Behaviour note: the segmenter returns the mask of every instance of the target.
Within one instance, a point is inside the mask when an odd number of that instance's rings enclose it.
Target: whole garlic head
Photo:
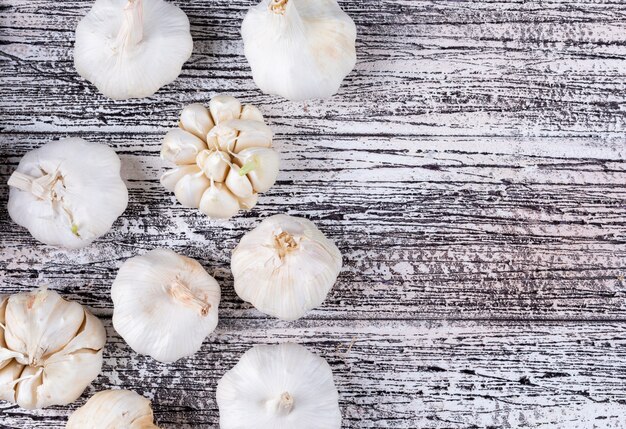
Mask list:
[[[76,400],[90,383],[100,373],[102,364],[102,352],[106,339],[105,329],[100,321],[84,309],[80,304],[64,300],[56,292],[45,289],[30,293],[23,293],[0,297],[0,399],[16,403],[23,408],[30,409],[41,408],[56,405],[66,405]]]
[[[69,138],[49,143],[24,155],[17,168],[8,181],[10,188],[8,210],[12,219],[21,226],[26,227],[34,238],[46,244],[73,249],[86,246],[109,231],[113,223],[126,209],[128,201],[127,189],[120,176],[120,160],[114,151],[106,145],[88,142],[79,138]]]
[[[234,287],[240,298],[250,303],[262,312],[286,320],[295,320],[322,303],[336,280],[342,266],[342,258],[339,250],[310,220],[284,215],[276,215],[266,219],[252,231],[244,236],[233,252],[231,260],[231,268],[234,278]]]
[[[177,199],[185,207],[198,208],[211,219],[227,219],[233,216],[241,209],[250,210],[257,202],[259,193],[268,191],[275,182],[279,171],[279,155],[271,148],[272,132],[264,122],[262,114],[256,107],[249,105],[242,106],[235,98],[224,95],[217,95],[210,100],[209,109],[198,103],[185,107],[180,115],[179,128],[170,130],[164,138],[160,155],[163,159],[177,164],[177,168],[168,171],[161,178],[161,183],[169,190],[174,192]]]
[[[308,351],[305,347],[292,343],[256,346],[246,352],[235,366],[222,377],[218,383],[216,398],[219,409],[221,429],[339,429],[341,425],[341,414],[338,403],[338,393],[333,380],[332,370],[324,359]]]
[[[171,362],[193,354],[200,349],[203,341],[215,328],[218,322],[218,308],[220,300],[220,287],[213,277],[209,275],[197,261],[177,254],[169,249],[155,249],[143,255],[128,259],[121,267],[111,289],[112,298],[114,306],[113,326],[136,353],[149,355],[160,362]]]
[[[279,95],[293,101],[329,97],[337,92],[344,78],[354,68],[356,61],[355,41],[356,37],[356,26],[350,17],[342,11],[336,0],[262,0],[259,4],[248,11],[241,28],[245,55],[251,67],[254,80],[258,87],[265,93]]]
[[[92,8],[77,26],[74,53],[74,63],[77,71],[81,76],[94,84],[102,94],[113,99],[143,98],[152,95],[163,86],[175,80],[180,73],[184,62],[191,56],[193,45],[188,17],[180,8],[162,0],[96,0]]]
[[[105,390],[95,394],[81,407],[71,415],[66,425],[66,429],[158,429],[154,422],[150,401],[135,392],[127,390]]]

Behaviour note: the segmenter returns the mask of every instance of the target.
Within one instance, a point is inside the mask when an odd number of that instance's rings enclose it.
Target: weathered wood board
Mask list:
[[[218,427],[218,412],[213,395],[217,381],[252,344],[297,340],[328,359],[336,375],[345,428],[626,427],[626,3],[615,1],[340,1],[358,25],[358,64],[334,98],[295,104],[259,92],[251,79],[239,34],[240,22],[253,0],[175,2],[190,16],[195,51],[177,81],[145,100],[111,101],[75,73],[72,62],[73,29],[90,7],[90,1],[4,0],[0,7],[0,156],[0,293],[13,293],[46,285],[90,307],[107,324],[109,336],[104,372],[76,404],[33,412],[0,403],[0,428],[56,428],[95,391],[112,387],[134,388],[152,399],[158,423],[165,429]],[[196,211],[182,208],[157,180],[166,166],[158,157],[160,140],[185,104],[208,99],[222,91],[259,106],[274,131],[282,160],[279,181],[253,211],[227,222],[211,222]],[[64,251],[39,244],[8,218],[6,181],[24,153],[52,139],[75,136],[110,144],[120,155],[130,195],[129,208],[104,238],[80,251]],[[199,260],[222,284],[221,322],[197,356],[164,366],[131,351],[111,327],[110,285],[124,259],[162,245]],[[235,296],[229,266],[230,252],[242,235],[262,219],[277,212],[309,217],[337,242],[344,255],[345,269],[324,305],[297,323],[284,323],[265,317]]]

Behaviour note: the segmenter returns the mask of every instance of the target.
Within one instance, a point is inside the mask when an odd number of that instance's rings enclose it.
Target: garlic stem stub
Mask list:
[[[0,399],[15,403],[25,409],[34,409],[57,405],[66,405],[76,400],[84,390],[100,373],[103,359],[102,350],[106,341],[105,329],[99,319],[88,312],[78,303],[64,300],[55,291],[43,289],[33,292],[0,297]]]
[[[257,202],[259,193],[267,192],[275,183],[279,171],[280,157],[272,147],[272,132],[266,124],[260,111],[252,105],[242,105],[237,99],[224,95],[217,95],[210,100],[208,109],[199,102],[186,106],[181,113],[178,128],[170,130],[164,137],[160,156],[165,160],[174,163],[178,166],[162,175],[161,182],[168,190],[173,191],[178,201],[185,207],[197,208],[211,219],[228,219],[238,213],[240,209],[251,210]]]
[[[115,152],[105,145],[89,142],[79,138],[69,138],[49,143],[24,155],[8,182],[10,189],[8,208],[11,218],[18,224],[28,229],[34,238],[46,244],[72,249],[84,247],[108,232],[114,222],[126,209],[128,202],[128,194],[127,189],[120,175],[120,160]]]
[[[163,0],[96,0],[88,14],[78,24],[75,37],[74,60],[75,68],[81,76],[95,85],[102,94],[113,99],[143,98],[152,95],[165,85],[175,80],[182,70],[182,66],[191,56],[193,45],[188,17],[180,8]]]
[[[137,393],[129,390],[105,390],[95,394],[81,407],[70,416],[65,429],[159,429],[154,423],[154,419],[150,401]]]
[[[168,249],[155,249],[143,255],[128,259],[121,267],[111,289],[111,293],[114,306],[113,319],[113,327],[137,353],[148,355],[161,362],[172,362],[195,353],[199,350],[205,338],[216,328],[218,321],[218,308],[220,300],[220,287],[214,278],[208,274],[198,262],[190,258],[179,255]]]
[[[218,383],[216,398],[219,409],[221,429],[339,429],[341,425],[341,414],[338,402],[338,392],[335,386],[331,368],[324,359],[312,353],[302,346],[294,343],[284,343],[279,345],[266,345],[256,346],[246,352],[235,366],[224,375]]]
[[[245,55],[250,65],[255,83],[265,93],[281,96],[289,100],[297,101],[330,97],[338,91],[343,80],[356,65],[356,27],[353,21],[341,8],[336,0],[262,0],[259,4],[249,9],[243,21],[241,30]]]
[[[280,214],[267,218],[254,229],[243,237],[233,252],[231,262],[235,290],[240,298],[250,303],[261,312],[286,320],[296,320],[323,302],[336,280],[342,266],[342,257],[338,248],[309,220]]]

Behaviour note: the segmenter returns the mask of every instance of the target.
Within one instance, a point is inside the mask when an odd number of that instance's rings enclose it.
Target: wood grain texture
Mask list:
[[[90,1],[4,0],[0,8],[0,156],[0,278],[2,294],[29,290],[44,284],[90,307],[110,328],[105,371],[75,406],[28,412],[4,403],[0,405],[0,428],[62,428],[67,414],[96,390],[116,386],[137,389],[153,399],[158,421],[165,428],[218,426],[214,391],[217,380],[253,344],[291,340],[305,344],[328,359],[337,377],[345,428],[626,427],[625,347],[626,309],[626,5],[616,0],[488,1],[351,0],[339,2],[358,24],[358,64],[334,98],[297,104],[259,93],[250,76],[239,34],[240,22],[253,0],[175,2],[190,16],[195,51],[177,81],[144,100],[111,101],[75,73],[72,62],[73,30],[90,6]],[[157,180],[167,166],[157,157],[161,139],[185,104],[208,99],[222,91],[259,106],[276,135],[275,145],[282,155],[280,179],[254,210],[227,222],[211,222],[196,211],[182,208]],[[39,244],[8,218],[6,181],[25,152],[67,135],[109,143],[120,155],[130,195],[129,208],[106,236],[82,251],[66,251]],[[222,284],[221,323],[200,354],[167,367],[133,353],[110,327],[110,285],[123,260],[161,245],[198,259]],[[287,324],[265,317],[235,296],[229,266],[230,253],[242,235],[262,219],[277,212],[309,217],[341,247],[345,268],[325,303],[298,323]],[[341,354],[356,339],[349,353]]]

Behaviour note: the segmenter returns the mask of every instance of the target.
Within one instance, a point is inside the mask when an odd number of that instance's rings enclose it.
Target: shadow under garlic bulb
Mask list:
[[[84,390],[100,373],[102,364],[102,350],[106,341],[105,329],[99,319],[88,312],[78,303],[64,300],[56,292],[44,289],[33,292],[0,297],[0,395],[0,399],[15,403],[25,409],[34,409],[57,405],[66,405],[76,400]]]
[[[219,408],[221,429],[339,429],[341,425],[341,414],[338,402],[338,392],[334,384],[332,370],[324,359],[312,353],[302,346],[292,343],[285,343],[278,345],[266,345],[256,346],[246,352],[235,366],[225,374],[217,384],[216,399]]]
[[[294,320],[303,316],[310,310],[321,304],[334,284],[342,266],[342,257],[338,248],[309,220],[285,215],[275,215],[264,220],[253,230],[243,237],[233,252],[231,262],[235,290],[241,299],[250,303],[261,312],[286,320]]]
[[[153,411],[149,400],[133,391],[125,390],[105,390],[95,394],[81,407],[70,416],[66,425],[66,429],[159,429],[154,423]]]
[[[220,300],[220,288],[216,280],[206,272],[198,262],[190,258],[179,255],[168,249],[155,249],[143,255],[128,259],[121,267],[111,289],[111,293],[114,306],[113,319],[113,327],[136,353],[148,355],[161,362],[172,362],[195,353],[199,350],[205,338],[216,328],[218,321],[218,308]]]
[[[258,194],[268,191],[276,181],[279,169],[279,155],[272,147],[272,132],[264,122],[263,116],[256,107],[249,105],[242,106],[234,97],[219,94],[211,99],[208,109],[198,102],[184,108],[180,115],[179,128],[169,131],[164,138],[160,156],[165,160],[175,163],[178,167],[165,173],[161,178],[161,182],[168,190],[173,191],[178,201],[185,207],[197,208],[211,219],[229,219],[241,209],[248,210],[254,207],[258,200]]]
[[[89,142],[79,138],[68,138],[48,143],[24,155],[8,182],[10,189],[8,208],[11,218],[18,224],[27,228],[34,238],[46,244],[72,249],[85,247],[110,230],[114,222],[126,209],[128,202],[128,191],[120,175],[120,160],[116,153],[106,145]]]

